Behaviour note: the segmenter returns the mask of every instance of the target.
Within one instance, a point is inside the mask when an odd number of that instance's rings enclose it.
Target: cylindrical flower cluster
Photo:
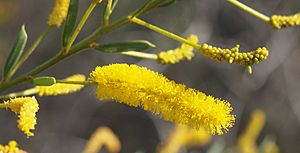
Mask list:
[[[280,29],[286,27],[290,27],[298,25],[299,27],[300,23],[300,13],[299,13],[292,15],[288,16],[276,15],[271,16],[271,23],[276,29]]]
[[[148,110],[162,117],[166,120],[181,124],[187,125],[196,129],[203,127],[208,130],[211,134],[222,134],[227,131],[232,127],[235,120],[235,116],[231,114],[232,108],[227,101],[222,100],[208,96],[201,92],[190,88],[186,88],[183,84],[177,84],[173,81],[169,80],[160,74],[139,66],[123,64],[113,64],[108,66],[98,67],[90,74],[90,79],[98,83],[97,95],[100,100],[113,99],[134,107],[141,107],[145,110]]]
[[[223,61],[231,63],[239,64],[240,65],[249,66],[255,64],[257,64],[262,61],[267,59],[268,55],[269,54],[267,49],[265,47],[259,48],[254,51],[246,52],[239,52],[239,45],[237,45],[231,49],[225,49],[214,47],[210,45],[206,44],[203,44],[199,50],[197,51],[201,53],[210,58],[219,62]]]
[[[160,52],[158,55],[158,59],[160,63],[167,64],[174,64],[186,59],[189,60],[193,57],[194,57],[194,53],[193,52],[194,48],[191,46],[187,44],[183,43],[180,47],[173,50],[163,51],[165,52]],[[198,38],[196,35],[192,35],[187,38],[188,42],[189,41],[196,44],[197,42],[198,44]]]
[[[53,26],[55,26],[60,27],[63,21],[65,20],[68,13],[68,11],[70,0],[56,0],[55,5],[49,17],[48,21],[48,25]]]

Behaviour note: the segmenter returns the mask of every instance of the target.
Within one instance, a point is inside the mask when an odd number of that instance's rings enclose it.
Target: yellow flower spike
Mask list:
[[[65,20],[68,13],[68,11],[70,0],[56,0],[55,5],[49,17],[48,21],[48,25],[53,26],[55,26],[60,27],[63,21]]]
[[[83,152],[84,153],[97,153],[105,146],[108,152],[111,153],[116,153],[120,152],[121,148],[121,143],[119,139],[110,128],[106,127],[99,127],[91,136],[87,143]]]
[[[180,149],[184,147],[188,147],[203,146],[209,143],[211,139],[211,135],[203,128],[197,129],[199,130],[192,129],[186,126],[178,125],[172,131],[167,138],[163,144],[158,149],[157,153],[177,153]]]
[[[219,62],[223,61],[231,63],[233,63],[245,66],[249,66],[255,64],[257,64],[262,61],[267,59],[268,55],[268,51],[265,47],[259,48],[254,51],[246,52],[239,52],[239,45],[237,45],[231,49],[225,49],[214,47],[210,45],[204,43],[198,51],[199,53],[203,53],[206,56],[210,58]]]
[[[174,64],[186,59],[189,60],[194,56],[193,49],[195,49],[191,46],[187,44],[183,43],[180,47],[173,50],[169,50],[164,52],[160,52],[158,55],[158,59],[160,63],[167,64]],[[188,42],[189,41],[196,44],[198,43],[198,37],[196,35],[192,35],[187,38]]]
[[[212,134],[222,134],[228,131],[233,125],[235,118],[231,113],[232,112],[232,108],[228,102],[208,96],[201,92],[190,88],[186,88],[183,84],[177,84],[173,81],[169,80],[160,74],[136,65],[118,64],[107,65],[109,66],[97,67],[90,75],[90,79],[98,84],[97,95],[100,100],[114,99],[122,103],[124,103],[130,106],[137,107],[141,106],[144,110],[148,110],[162,117],[166,120],[181,124],[187,125],[195,129],[203,127],[208,130]]]
[[[279,29],[287,27],[298,26],[300,26],[300,13],[299,13],[292,15],[288,16],[276,15],[271,16],[271,21],[270,19],[271,24],[275,27],[273,28]]]
[[[51,86],[37,86],[35,87],[39,90],[38,95],[41,96],[49,96],[64,95],[76,92],[80,90],[84,87],[84,85],[72,84],[57,83]],[[76,74],[74,75],[73,75],[64,79],[66,81],[85,81],[85,76],[81,74]]]
[[[245,133],[242,133],[238,140],[238,145],[237,143],[238,148],[241,152],[242,153],[256,153],[257,151],[257,149],[256,140],[264,126],[265,122],[265,113],[261,110],[256,110],[252,113],[250,121],[247,126],[244,132]]]
[[[9,142],[8,145],[2,146],[1,144],[0,147],[0,153],[19,153],[20,149],[19,151],[18,145],[16,141],[13,140]]]
[[[35,135],[29,130],[33,130],[35,129],[36,121],[36,114],[39,109],[39,106],[37,100],[36,101],[35,97],[18,97],[20,98],[15,98],[11,99],[8,101],[4,102],[7,106],[9,108],[14,112],[18,114],[18,128],[22,131],[29,137]]]

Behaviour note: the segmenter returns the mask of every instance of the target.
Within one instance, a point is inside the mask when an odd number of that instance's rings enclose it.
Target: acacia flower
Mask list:
[[[247,126],[245,130],[241,135],[238,140],[238,146],[239,150],[243,153],[256,153],[257,151],[257,149],[256,140],[264,126],[265,122],[265,113],[261,110],[256,110],[252,113],[250,121]]]
[[[271,16],[271,23],[276,29],[280,29],[286,27],[290,27],[298,25],[299,27],[300,23],[300,13],[299,13],[292,15],[288,16],[276,15]]]
[[[4,145],[3,147],[0,143],[0,153],[18,153],[19,151],[18,145],[16,141],[12,140],[13,141],[9,141],[8,145]]]
[[[10,99],[10,100],[5,102],[10,109],[14,112],[18,114],[19,119],[18,120],[18,128],[25,133],[28,137],[30,136],[34,136],[34,132],[33,134],[30,130],[34,130],[35,128],[37,117],[36,119],[36,114],[39,109],[39,106],[37,100],[36,101],[35,97],[20,97],[18,98]]]
[[[84,87],[84,85],[72,84],[56,83],[56,84],[49,86],[36,86],[36,87],[38,90],[38,95],[41,96],[49,96],[64,95],[76,92],[80,90]],[[66,81],[85,81],[85,76],[81,74],[76,74],[71,76],[70,76],[64,79]]]
[[[163,51],[165,52],[160,52],[158,55],[158,59],[160,63],[167,64],[174,64],[186,59],[189,60],[194,56],[193,49],[195,49],[191,46],[187,44],[183,43],[180,47],[173,50]],[[191,35],[186,39],[192,43],[198,43],[198,37],[195,35]]]
[[[265,47],[259,48],[256,49],[256,50],[248,52],[239,52],[239,45],[237,45],[231,49],[225,49],[214,47],[210,45],[206,44],[203,44],[199,50],[197,51],[201,53],[210,58],[219,62],[224,61],[241,65],[247,66],[255,64],[257,64],[262,61],[267,59],[268,55],[268,51]]]
[[[60,27],[62,23],[65,19],[68,13],[68,11],[70,0],[56,0],[55,5],[49,17],[48,21],[48,25],[53,26],[55,26]]]
[[[204,128],[200,128],[199,130],[192,129],[186,126],[183,126],[179,125],[174,128],[161,147],[158,148],[158,153],[177,153],[183,147],[190,147],[201,146],[205,145],[210,142],[211,138],[211,136]]]
[[[162,117],[166,120],[181,124],[187,125],[196,129],[203,127],[208,130],[212,134],[222,134],[231,128],[235,119],[234,115],[231,115],[232,109],[230,105],[227,101],[222,100],[208,96],[201,92],[193,89],[187,88],[181,84],[177,84],[173,81],[168,80],[167,78],[160,74],[136,65],[118,64],[113,64],[108,66],[98,67],[90,74],[90,79],[98,84],[97,93],[98,98],[101,100],[113,99],[130,106],[137,107],[141,106],[144,110],[148,110]]]
[[[100,127],[96,129],[96,130],[91,136],[87,143],[83,152],[84,153],[97,153],[104,147],[106,147],[106,150],[110,153],[119,153],[121,149],[121,143],[119,139],[111,129],[107,127]]]

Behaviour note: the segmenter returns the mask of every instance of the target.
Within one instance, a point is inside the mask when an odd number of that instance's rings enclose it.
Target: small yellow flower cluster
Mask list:
[[[18,153],[19,151],[18,145],[16,141],[11,141],[8,143],[9,144],[4,146],[0,145],[0,153]]]
[[[181,124],[187,125],[195,129],[203,127],[212,134],[222,134],[231,128],[235,119],[234,115],[231,114],[232,108],[228,102],[208,96],[201,92],[190,88],[186,88],[183,84],[177,84],[173,81],[168,80],[167,78],[160,74],[136,65],[118,64],[113,64],[108,66],[98,67],[90,74],[90,79],[98,84],[97,95],[100,100],[114,99],[122,103],[135,107],[142,106],[144,110],[148,110],[162,117],[166,120]]]
[[[200,128],[199,130],[192,129],[186,126],[178,125],[172,132],[168,137],[165,142],[161,147],[159,147],[158,153],[176,153],[183,147],[190,147],[201,146],[205,145],[210,142],[211,138],[211,136],[204,128]]]
[[[87,142],[84,150],[83,153],[98,153],[103,147],[107,147],[106,148],[109,153],[119,153],[121,149],[121,143],[119,139],[110,128],[106,127],[99,127],[91,136],[88,142]]]
[[[267,59],[268,55],[268,51],[265,47],[256,49],[255,51],[245,52],[239,52],[239,45],[237,45],[231,49],[225,49],[214,47],[210,45],[206,44],[203,44],[199,50],[197,51],[201,53],[210,58],[219,62],[224,61],[241,65],[248,66],[255,64],[257,64],[262,61]]]
[[[39,96],[49,96],[64,95],[76,92],[83,88],[84,86],[85,85],[71,84],[57,83],[51,86],[37,86],[35,87],[39,90],[38,93]],[[73,75],[64,79],[66,81],[85,81],[85,76],[81,74],[76,74],[74,75]]]
[[[34,132],[33,134],[30,130],[34,130],[35,128],[37,117],[36,119],[36,114],[39,109],[39,106],[37,100],[34,98],[36,97],[22,97],[18,98],[15,98],[5,102],[10,109],[14,112],[17,113],[19,118],[18,123],[18,128],[25,133],[28,137],[30,136],[34,136]]]
[[[257,149],[256,140],[264,126],[265,122],[265,113],[261,110],[255,110],[252,114],[250,121],[247,126],[244,132],[245,133],[242,133],[238,140],[238,148],[241,152],[242,153],[256,153],[257,151]]]
[[[56,1],[55,5],[49,17],[48,21],[48,25],[53,26],[55,26],[60,27],[62,23],[65,19],[68,13],[68,11],[70,0],[56,0]]]
[[[280,29],[286,27],[290,27],[298,25],[299,27],[300,23],[300,13],[299,13],[292,15],[288,16],[276,15],[271,16],[271,23],[276,29]]]
[[[193,49],[195,49],[191,46],[187,44],[183,43],[180,47],[173,50],[169,50],[167,51],[161,52],[157,55],[158,57],[159,62],[165,64],[174,64],[186,59],[189,60],[194,56]],[[189,41],[196,44],[197,42],[198,44],[198,37],[196,35],[192,35],[187,38],[188,42]]]

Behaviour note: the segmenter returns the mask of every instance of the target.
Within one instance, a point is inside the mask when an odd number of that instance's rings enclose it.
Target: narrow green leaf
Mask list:
[[[34,78],[32,83],[34,84],[32,85],[39,86],[50,86],[56,83],[56,79],[54,77],[44,76],[45,77],[40,77]]]
[[[117,5],[118,1],[119,0],[112,0],[112,4],[111,11],[112,13],[113,11]],[[107,3],[105,3],[103,11],[103,15],[104,15],[107,7]]]
[[[112,0],[112,6],[111,10],[112,12],[115,8],[118,2],[118,0]]]
[[[79,4],[79,0],[70,0],[70,6],[69,4],[68,14],[66,19],[66,23],[65,24],[63,33],[62,42],[63,46],[65,47],[70,38],[72,33],[75,26],[78,13]]]
[[[175,2],[177,1],[175,0],[166,0],[161,4],[160,3],[159,7],[165,7],[170,5],[174,3]]]
[[[111,53],[118,52],[135,51],[143,51],[150,48],[154,48],[155,46],[155,45],[145,40],[135,40],[131,41],[117,42],[108,44],[100,45],[96,46],[95,49],[103,52],[107,52]]]
[[[22,25],[12,49],[6,61],[6,62],[3,73],[4,77],[5,77],[9,74],[11,70],[16,64],[20,58],[24,50],[27,40],[27,35],[24,24]]]

